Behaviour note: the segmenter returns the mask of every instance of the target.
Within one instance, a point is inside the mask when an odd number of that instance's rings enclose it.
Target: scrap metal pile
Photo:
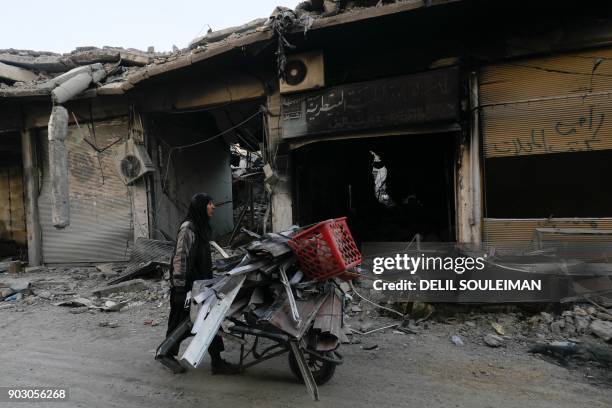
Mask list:
[[[195,282],[190,296],[193,340],[180,358],[197,368],[201,363],[211,342],[220,329],[226,333],[235,333],[246,330],[253,334],[253,328],[280,333],[305,342],[317,351],[324,352],[336,349],[341,341],[346,339],[342,308],[342,293],[333,279],[313,280],[304,274],[296,256],[287,244],[295,230],[277,234],[267,234],[247,246],[245,255],[217,261],[217,270],[222,274],[212,279]]]

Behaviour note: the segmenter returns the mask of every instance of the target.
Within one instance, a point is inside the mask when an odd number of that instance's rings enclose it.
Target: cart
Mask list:
[[[240,354],[239,367],[243,370],[273,358],[287,354],[289,367],[294,376],[305,384],[313,399],[318,400],[318,385],[323,385],[333,377],[337,365],[343,364],[343,358],[337,349],[326,351],[318,351],[305,339],[315,336],[312,326],[300,340],[273,328],[251,325],[241,321],[233,320],[234,325],[229,328],[230,336],[234,336],[240,344]],[[262,345],[262,339],[270,340],[272,344]],[[246,340],[252,338],[252,345],[248,346],[251,342]]]
[[[350,234],[345,218],[325,221],[293,234],[268,234],[246,247],[247,253],[226,266],[227,271],[211,279],[194,281],[187,299],[190,317],[170,334],[158,350],[157,356],[165,356],[170,347],[180,341],[189,333],[196,335],[182,355],[181,360],[195,368],[201,364],[214,337],[218,335],[241,343],[239,365],[242,370],[287,353],[289,366],[293,374],[305,384],[312,398],[318,400],[318,386],[330,380],[343,359],[337,348],[346,340],[343,323],[345,296],[334,278],[344,279],[349,269],[361,262],[361,256]]]

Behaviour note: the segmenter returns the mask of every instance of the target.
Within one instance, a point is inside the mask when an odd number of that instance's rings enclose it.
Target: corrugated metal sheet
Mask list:
[[[119,176],[115,163],[115,157],[125,149],[125,143],[121,141],[99,154],[86,142],[84,138],[95,144],[98,148],[104,148],[127,136],[127,120],[117,120],[108,122],[97,122],[95,128],[95,139],[85,125],[81,123],[81,129],[71,125],[66,143],[69,151],[69,177],[71,225],[63,230],[56,229],[51,223],[51,195],[46,131],[41,132],[41,152],[43,173],[41,193],[39,199],[39,209],[43,240],[43,258],[45,263],[96,262],[123,261],[128,259],[129,249],[133,240],[133,232],[131,202],[128,189]]]
[[[499,244],[502,246],[523,246],[530,243],[536,239],[535,232],[537,228],[568,228],[591,229],[612,230],[612,218],[575,218],[543,219],[499,219],[485,218],[483,221],[483,240],[487,243]],[[555,235],[554,239],[559,241],[564,240],[570,241],[599,242],[603,240],[610,240],[611,238],[596,236],[560,235]]]
[[[481,118],[485,157],[500,157],[595,150],[612,149],[612,48],[591,51],[544,58],[515,61],[483,68],[480,75],[480,90]]]
[[[501,252],[508,251],[514,251],[547,250],[561,259],[570,260],[580,260],[592,262],[604,262],[609,263],[612,256],[612,218],[576,218],[574,219],[517,219],[513,220],[503,219],[485,219],[483,223],[484,244],[488,247],[493,247]],[[537,228],[541,233],[535,233]]]
[[[0,240],[14,241],[23,246],[27,245],[27,237],[25,221],[22,174],[22,169],[20,163],[12,163],[8,165],[0,164]]]

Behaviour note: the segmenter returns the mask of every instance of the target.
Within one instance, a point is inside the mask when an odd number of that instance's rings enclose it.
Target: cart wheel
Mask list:
[[[333,377],[336,368],[336,364],[322,360],[308,353],[304,353],[307,364],[312,373],[314,379],[317,385],[322,385],[329,381]],[[299,366],[292,352],[289,352],[289,365],[292,372],[299,381],[304,382]]]

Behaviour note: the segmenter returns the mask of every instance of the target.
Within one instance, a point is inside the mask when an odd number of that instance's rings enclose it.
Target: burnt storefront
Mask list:
[[[455,240],[455,169],[460,130],[459,121],[459,71],[456,66],[431,71],[337,86],[302,94],[282,96],[282,136],[291,148],[293,206],[294,220],[303,226],[320,220],[346,215],[358,241],[409,241],[415,238],[436,241]]]

